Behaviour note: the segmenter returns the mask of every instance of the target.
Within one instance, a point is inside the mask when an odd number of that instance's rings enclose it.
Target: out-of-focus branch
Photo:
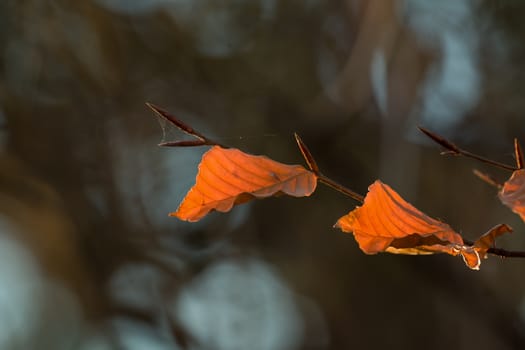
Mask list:
[[[519,166],[523,163],[518,160],[518,167],[511,166],[506,164],[495,161],[462,149],[457,146],[453,143],[442,137],[418,125],[419,130],[434,141],[449,151],[441,153],[443,154],[450,154],[459,156],[463,156],[474,159],[484,163],[508,170],[513,171],[520,169]],[[521,156],[521,148],[519,148],[520,153]],[[515,152],[518,154],[518,151]]]

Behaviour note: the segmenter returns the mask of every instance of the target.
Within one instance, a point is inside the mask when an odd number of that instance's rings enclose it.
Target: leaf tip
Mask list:
[[[149,108],[154,112],[157,114],[158,114],[162,115],[164,111],[159,107],[155,105],[154,104],[149,102],[145,102],[145,105]]]
[[[342,218],[340,218],[340,220],[339,218],[335,224],[334,223],[332,227],[336,229],[340,229],[342,230],[340,221],[341,221]]]

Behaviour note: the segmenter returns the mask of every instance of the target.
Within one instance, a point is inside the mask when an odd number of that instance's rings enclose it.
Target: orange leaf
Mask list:
[[[170,213],[170,216],[175,216],[182,220],[195,222],[199,220],[213,210],[227,212],[235,205],[243,203],[255,198],[262,198],[282,194],[298,197],[309,196],[314,192],[317,184],[317,176],[312,172],[299,165],[287,165],[272,160],[264,156],[255,156],[244,153],[237,149],[225,149],[219,146],[214,146],[204,154],[200,163],[195,185],[190,190],[180,205],[176,212]]]
[[[362,251],[368,254],[375,254],[381,252],[386,252],[400,254],[422,254],[445,253],[456,256],[461,255],[468,267],[478,270],[480,261],[478,254],[474,248],[465,246],[462,237],[447,224],[434,219],[426,215],[404,200],[387,185],[378,180],[370,186],[362,207],[358,207],[338,220],[335,226],[339,228],[344,232],[352,232]]]
[[[494,246],[496,238],[508,232],[512,232],[513,231],[511,227],[505,224],[499,224],[491,229],[486,233],[481,236],[474,244],[474,248],[478,253],[481,258],[486,258],[487,252],[490,248]]]
[[[502,203],[511,209],[515,213],[519,215],[524,222],[525,220],[525,170],[521,169],[513,172],[513,173],[509,180],[504,183],[503,187],[500,191],[498,195]]]

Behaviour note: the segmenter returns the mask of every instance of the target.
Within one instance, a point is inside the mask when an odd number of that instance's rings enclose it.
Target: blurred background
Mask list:
[[[525,228],[519,217],[500,204],[495,189],[472,175],[474,167],[504,182],[511,173],[466,159],[439,156],[440,148],[421,135],[415,126],[422,125],[472,151],[512,165],[512,138],[525,139],[525,44],[525,2],[510,0],[334,0],[221,0],[2,0],[0,10],[0,350],[203,349],[232,350],[367,349],[525,349],[525,260],[489,258],[477,273],[466,268],[460,258],[439,255],[422,257],[362,254],[352,236],[331,228],[334,222],[359,204],[322,185],[311,198],[274,198],[253,202],[191,224],[169,217],[193,183],[204,148],[158,148],[157,143],[186,137],[147,109],[145,101],[159,105],[219,142],[286,163],[304,163],[292,137],[295,130],[304,138],[325,174],[362,194],[379,177],[425,213],[445,221],[471,240],[498,223],[509,223],[516,232],[498,241],[502,248],[525,251]]]

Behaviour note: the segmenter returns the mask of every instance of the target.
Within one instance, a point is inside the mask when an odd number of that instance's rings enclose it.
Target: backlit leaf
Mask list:
[[[513,172],[513,173],[509,180],[505,182],[503,186],[498,195],[502,203],[511,209],[515,213],[519,215],[524,222],[525,220],[525,170],[521,169]]]
[[[501,224],[496,226],[491,229],[486,233],[479,238],[474,244],[474,248],[478,253],[480,257],[485,258],[489,249],[493,247],[495,242],[496,238],[508,232],[512,232],[512,228],[505,224]]]
[[[198,221],[213,210],[227,212],[235,205],[243,203],[255,198],[262,198],[282,194],[298,197],[309,196],[314,192],[317,184],[317,176],[312,172],[299,165],[287,165],[272,160],[264,156],[255,156],[244,153],[237,149],[226,149],[219,146],[214,146],[204,154],[200,163],[195,185],[190,190],[176,211],[169,214],[185,221]]]
[[[381,252],[386,252],[400,254],[422,254],[445,253],[456,256],[461,255],[468,267],[475,269],[479,268],[480,261],[478,253],[474,247],[470,247],[465,245],[461,236],[457,233],[447,224],[432,218],[421,212],[403,199],[387,185],[378,180],[369,187],[369,192],[365,198],[363,206],[357,208],[339,219],[335,225],[344,232],[352,232],[362,251],[368,254],[375,254]]]

